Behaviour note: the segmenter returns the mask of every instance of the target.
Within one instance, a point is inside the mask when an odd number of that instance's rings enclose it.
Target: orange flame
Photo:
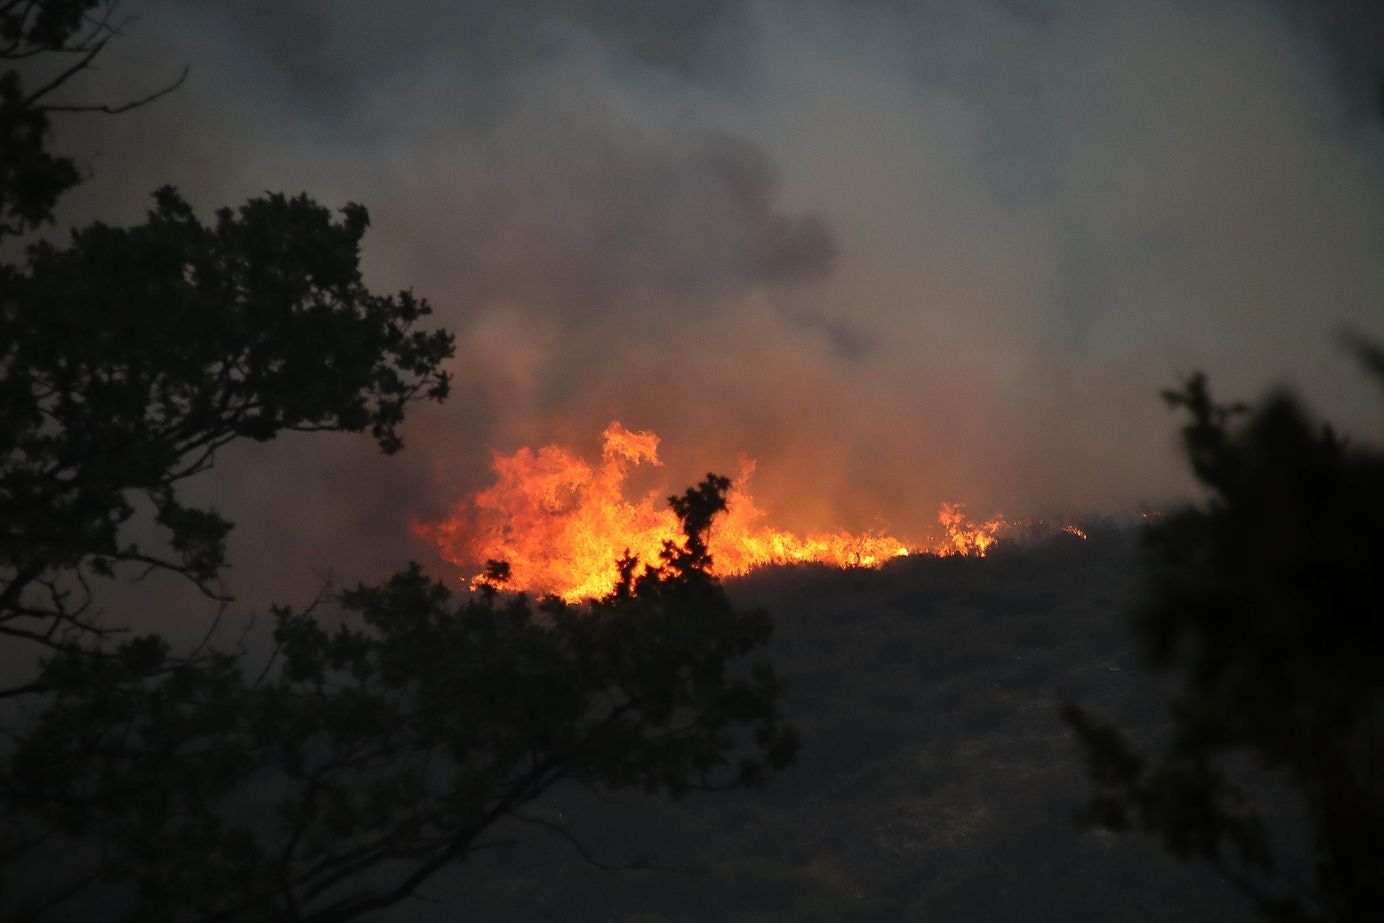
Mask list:
[[[660,466],[656,433],[630,430],[614,421],[603,432],[602,462],[594,466],[558,445],[494,455],[495,483],[457,506],[442,523],[415,526],[415,531],[433,541],[444,559],[467,570],[492,559],[509,563],[509,588],[558,595],[570,601],[606,594],[614,588],[618,576],[615,562],[626,552],[645,562],[655,562],[665,542],[679,536],[679,525],[660,490],[630,501],[625,495],[625,482],[633,465]],[[842,567],[878,567],[890,559],[916,553],[985,556],[1007,523],[998,518],[978,524],[965,519],[959,504],[944,504],[938,516],[946,536],[938,541],[911,544],[886,533],[825,532],[802,535],[772,527],[746,488],[756,463],[742,457],[739,474],[727,496],[727,511],[714,520],[709,541],[716,575],[735,576],[765,565],[816,562]],[[485,582],[480,574],[470,581],[473,589]]]
[[[964,517],[962,504],[952,503],[943,503],[939,510],[938,518],[946,533],[946,539],[932,550],[939,556],[960,555],[984,557],[988,551],[998,540],[998,532],[1006,526],[1006,522],[998,517],[981,524],[972,523]]]

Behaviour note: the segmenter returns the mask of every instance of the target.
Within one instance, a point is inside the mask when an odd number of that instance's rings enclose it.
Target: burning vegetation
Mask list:
[[[538,593],[552,593],[570,601],[603,596],[614,588],[618,578],[617,560],[627,553],[644,562],[655,563],[665,544],[680,534],[677,518],[657,489],[632,500],[626,494],[628,475],[637,465],[659,466],[659,437],[651,431],[630,431],[617,421],[604,429],[601,461],[593,465],[563,446],[525,447],[509,455],[494,454],[495,483],[456,506],[443,522],[415,526],[417,532],[434,542],[445,559],[471,573],[489,560],[508,563],[508,588]],[[881,532],[828,531],[803,535],[773,527],[747,490],[755,462],[745,458],[727,496],[727,509],[713,524],[709,541],[715,575],[740,575],[760,566],[812,562],[842,567],[878,567],[890,559],[915,554],[985,556],[1008,523],[998,517],[979,523],[967,519],[960,504],[944,503],[938,513],[943,537],[911,541]],[[483,582],[483,573],[471,578],[473,588]]]

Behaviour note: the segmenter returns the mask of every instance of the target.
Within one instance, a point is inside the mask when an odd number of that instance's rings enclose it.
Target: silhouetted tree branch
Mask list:
[[[219,581],[231,524],[214,509],[183,502],[183,482],[213,466],[220,449],[240,440],[268,441],[283,432],[368,431],[386,453],[402,448],[399,429],[410,404],[447,396],[451,334],[418,328],[430,308],[409,292],[377,296],[362,284],[358,250],[369,216],[355,204],[334,215],[305,196],[263,195],[204,224],[173,188],[162,188],[144,222],[128,229],[98,224],[74,231],[66,245],[34,240],[17,263],[0,263],[0,644],[32,656],[32,677],[7,677],[1,692],[8,739],[0,753],[0,918],[48,918],[79,895],[131,920],[342,921],[401,902],[441,868],[478,848],[478,838],[559,783],[682,794],[758,783],[793,759],[797,737],[779,716],[780,685],[768,666],[742,662],[770,636],[765,613],[734,611],[708,569],[704,535],[729,483],[713,476],[673,503],[687,530],[651,568],[624,560],[621,592],[583,607],[500,595],[508,570],[494,563],[485,592],[458,606],[414,565],[382,585],[341,594],[342,626],[329,632],[318,619],[323,596],[304,610],[274,609],[276,655],[250,678],[240,651],[201,645],[177,655],[160,635],[141,635],[96,620],[89,577],[174,572],[224,604]],[[0,237],[24,233],[51,219],[54,204],[79,178],[70,160],[47,150],[52,112],[122,112],[171,90],[121,104],[77,105],[52,101],[119,33],[112,3],[84,0],[0,0],[0,169]],[[156,548],[132,540],[134,526],[157,527]],[[58,64],[27,84],[18,64]]]
[[[125,230],[98,225],[76,232],[66,249],[42,242],[31,246],[25,267],[11,267],[0,307],[0,609],[0,632],[60,647],[97,628],[85,619],[84,573],[110,575],[123,564],[181,575],[215,598],[229,524],[214,510],[188,506],[179,499],[178,483],[211,467],[218,450],[236,439],[269,440],[282,431],[369,430],[387,453],[402,446],[397,429],[409,402],[446,397],[449,381],[438,365],[453,351],[449,333],[413,329],[430,309],[407,291],[393,297],[373,295],[362,285],[357,266],[360,239],[368,223],[364,209],[349,205],[340,221],[305,197],[269,196],[218,214],[215,226],[204,226],[172,189],[163,189],[145,224]],[[123,537],[123,526],[137,516],[136,497],[142,497],[165,538],[166,550],[149,551]]]
[[[352,619],[330,633],[313,616],[282,608],[276,613],[280,669],[264,681],[246,682],[236,658],[208,653],[195,665],[167,661],[167,647],[153,637],[126,642],[115,658],[52,657],[43,671],[52,701],[17,748],[4,797],[6,808],[61,837],[97,836],[109,846],[101,877],[133,881],[141,896],[136,919],[340,921],[395,904],[450,862],[464,858],[480,837],[558,784],[682,794],[756,784],[794,758],[797,737],[779,716],[779,682],[766,664],[735,665],[768,640],[772,625],[764,612],[735,610],[704,567],[666,561],[637,575],[633,591],[580,606],[484,593],[454,608],[446,588],[411,568],[378,587],[358,587],[340,597]],[[236,808],[255,788],[272,793],[274,808],[245,818]],[[689,494],[700,511],[721,496],[711,480]]]
[[[118,0],[6,0],[0,3],[0,84],[0,238],[26,233],[52,218],[52,211],[59,197],[82,180],[73,159],[50,151],[51,113],[124,113],[148,104],[176,90],[187,79],[187,68],[177,77],[134,99],[93,103],[55,102],[52,97],[93,65],[112,39],[120,35],[130,18],[117,19]]]

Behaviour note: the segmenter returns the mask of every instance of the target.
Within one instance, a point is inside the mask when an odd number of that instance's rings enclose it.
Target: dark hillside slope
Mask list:
[[[1076,830],[1069,820],[1088,790],[1078,752],[1060,720],[1060,703],[1071,700],[1143,724],[1158,713],[1153,685],[1132,660],[1124,616],[1139,584],[1133,532],[1107,529],[1084,541],[1064,535],[1028,548],[1004,549],[984,560],[918,558],[901,560],[879,572],[804,567],[762,572],[730,584],[737,603],[768,607],[779,626],[770,655],[790,685],[788,708],[804,739],[800,761],[763,790],[668,802],[623,793],[616,804],[570,790],[533,813],[571,828],[598,860],[666,865],[672,870],[600,871],[582,860],[571,846],[536,825],[514,824],[502,834],[517,845],[484,853],[425,890],[437,904],[412,904],[399,919],[602,921],[785,920],[1063,921],[1230,921],[1249,917],[1239,901],[1204,870],[1179,865],[1149,841]]]

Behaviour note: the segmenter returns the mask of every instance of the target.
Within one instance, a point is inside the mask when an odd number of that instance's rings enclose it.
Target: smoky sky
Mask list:
[[[314,568],[372,577],[429,552],[407,529],[486,482],[490,449],[561,440],[593,454],[610,418],[661,434],[670,481],[735,469],[738,451],[758,459],[755,494],[787,527],[928,529],[940,500],[964,501],[977,514],[1121,513],[1188,494],[1174,426],[1157,392],[1199,368],[1226,397],[1251,398],[1282,382],[1349,428],[1365,433],[1379,421],[1377,397],[1338,344],[1342,327],[1384,337],[1384,142],[1380,105],[1384,19],[1373,4],[1234,0],[1172,2],[817,0],[611,2],[128,2],[135,19],[80,93],[112,100],[140,95],[189,66],[186,84],[156,104],[118,118],[69,120],[58,133],[92,178],[68,199],[63,222],[137,220],[157,184],[175,183],[203,214],[268,190],[307,191],[326,204],[364,203],[373,217],[363,250],[367,280],[377,289],[413,288],[459,336],[453,400],[414,415],[403,456],[383,460],[364,440],[301,438],[230,453],[201,491],[237,519],[242,578],[290,588]]]

